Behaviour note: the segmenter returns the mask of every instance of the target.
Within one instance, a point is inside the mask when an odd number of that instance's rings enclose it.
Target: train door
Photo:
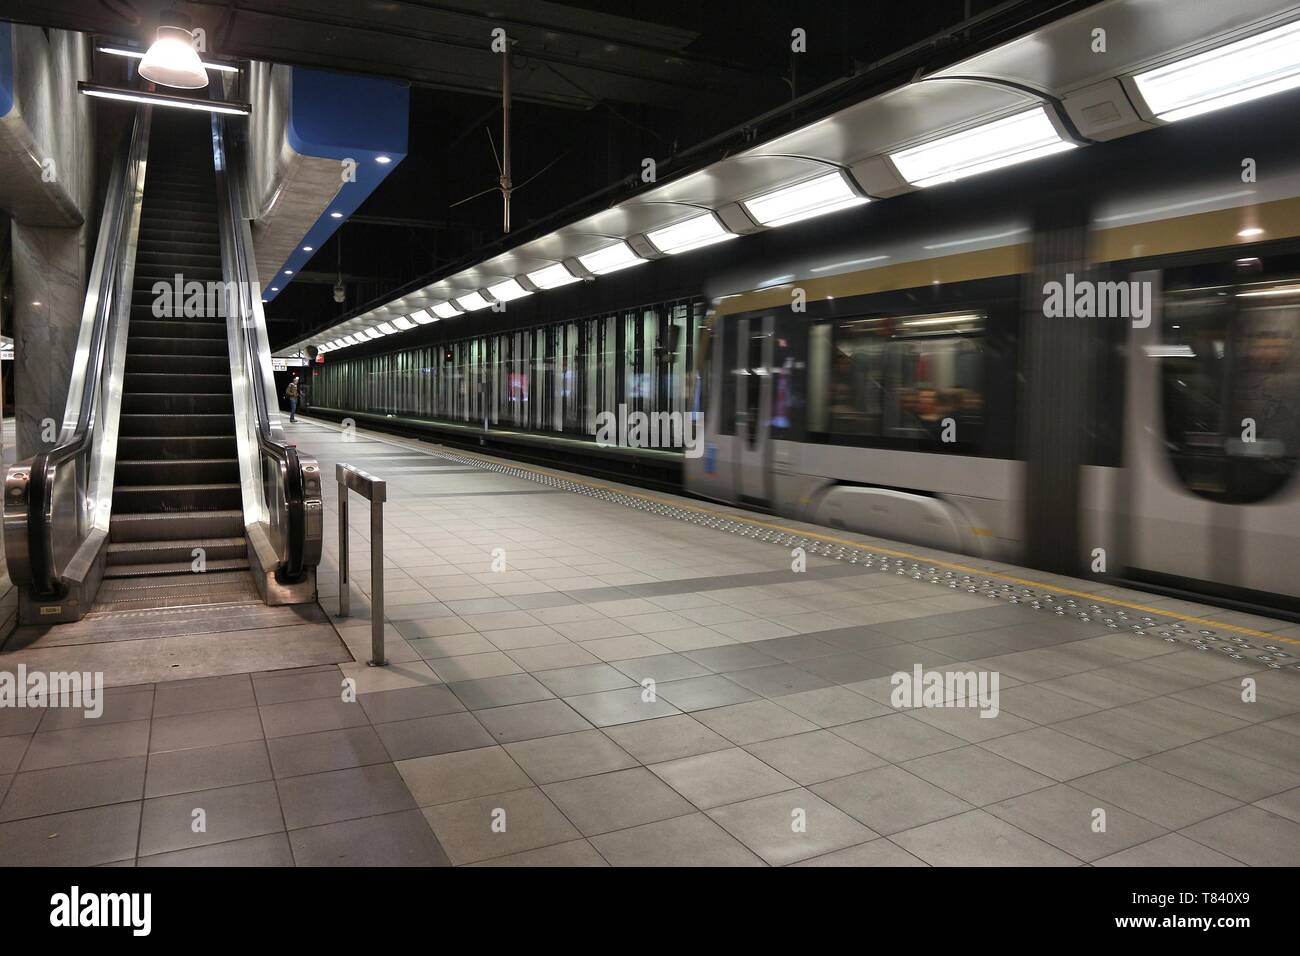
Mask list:
[[[773,318],[769,316],[737,319],[734,327],[736,390],[735,413],[735,453],[734,457],[736,498],[747,502],[766,505],[771,500],[770,487],[772,451],[771,438],[772,377],[770,373],[773,362]]]
[[[1296,481],[1297,447],[1300,443],[1300,410],[1295,406],[1300,378],[1300,286],[1293,284],[1183,281],[1186,277],[1152,271],[1131,276],[1139,282],[1150,282],[1155,310],[1149,326],[1131,330],[1127,398],[1129,427],[1125,459],[1127,489],[1127,562],[1134,577],[1194,591],[1203,585],[1254,602],[1249,592],[1300,597],[1295,568],[1300,565],[1300,487]]]

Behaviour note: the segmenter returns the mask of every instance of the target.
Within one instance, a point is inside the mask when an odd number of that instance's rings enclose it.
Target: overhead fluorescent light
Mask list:
[[[1013,165],[1074,148],[1076,144],[1063,139],[1043,107],[1039,106],[1026,111],[890,154],[890,159],[904,179],[914,186],[926,187]]]
[[[434,305],[430,309],[436,316],[442,319],[449,319],[461,314],[461,310],[454,304],[450,302],[443,302]]]
[[[546,290],[555,288],[580,281],[579,277],[575,276],[560,262],[540,270],[526,274],[529,281],[540,289]]]
[[[1160,121],[1172,122],[1242,103],[1300,86],[1300,21],[1296,21],[1136,75],[1132,79],[1148,108]]]
[[[144,51],[126,47],[110,45],[99,45],[97,48],[98,52],[141,60],[145,55]],[[199,60],[205,70],[230,73],[239,73],[240,69],[236,66],[204,60]]]
[[[388,322],[382,322],[373,327],[383,335],[388,335],[395,334],[396,330],[392,324]]]
[[[392,325],[402,332],[416,327],[414,322],[412,322],[408,317],[398,317],[392,320]]]
[[[738,237],[735,233],[728,231],[712,213],[706,213],[687,220],[647,233],[647,237],[657,250],[666,254],[678,254]]]
[[[358,336],[354,334],[350,334],[343,336],[342,341],[345,345],[350,345],[357,344],[358,340]]]
[[[455,304],[465,311],[476,311],[490,306],[492,304],[478,291],[474,291],[464,296],[455,299]]]
[[[334,350],[343,347],[341,340],[336,339],[329,343],[329,349]]]
[[[801,183],[773,190],[742,202],[745,209],[755,221],[765,226],[776,227],[867,203],[869,199],[856,193],[841,172],[836,171]]]
[[[148,92],[88,83],[80,80],[77,85],[79,92],[89,96],[133,102],[165,107],[235,115],[249,115],[251,107],[245,103],[203,99],[159,92]]]
[[[382,337],[383,333],[374,328],[363,330],[362,334],[368,339],[371,340],[377,339]]]
[[[647,262],[636,254],[626,242],[620,240],[614,244],[603,248],[595,252],[578,257],[581,264],[593,274],[600,275],[612,273],[633,266]]]
[[[531,290],[525,289],[516,279],[512,278],[498,284],[489,286],[488,291],[496,300],[506,302],[521,298],[531,294]]]
[[[420,309],[410,314],[408,318],[414,320],[415,323],[422,325],[430,324],[439,320],[439,317],[427,309]]]

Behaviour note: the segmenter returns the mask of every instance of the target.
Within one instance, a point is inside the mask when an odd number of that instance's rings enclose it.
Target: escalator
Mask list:
[[[55,447],[7,469],[4,512],[5,554],[12,580],[18,585],[20,623],[57,623],[95,616],[217,605],[310,603],[315,600],[315,569],[321,549],[320,475],[318,465],[285,441],[279,415],[248,223],[243,216],[243,184],[237,137],[225,118],[141,108],[114,167],[103,214],[62,429]]]
[[[210,131],[205,117],[171,114],[155,118],[151,134],[149,173],[144,190],[131,306],[107,558],[96,610],[257,601],[246,552],[224,296],[205,294],[209,284],[223,279]],[[185,296],[185,284],[200,283],[204,294]],[[196,576],[196,562],[206,570]]]

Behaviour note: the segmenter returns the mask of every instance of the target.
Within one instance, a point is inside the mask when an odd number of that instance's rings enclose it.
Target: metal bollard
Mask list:
[[[350,612],[348,517],[348,493],[353,490],[370,501],[371,585],[372,659],[368,662],[372,666],[386,666],[384,628],[383,553],[383,505],[386,500],[386,481],[350,465],[336,463],[336,476],[338,487],[339,541],[339,617],[348,616]]]

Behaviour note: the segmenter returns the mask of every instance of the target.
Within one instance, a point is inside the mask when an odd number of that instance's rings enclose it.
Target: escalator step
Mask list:
[[[237,457],[237,440],[234,434],[213,436],[119,437],[119,457],[129,461],[152,460],[189,460]]]
[[[233,458],[196,459],[170,459],[118,460],[115,469],[115,488],[124,489],[129,487],[160,483],[177,484],[188,482],[203,484],[221,484],[238,483],[240,477],[238,460]]]
[[[110,542],[155,541],[176,541],[197,538],[234,537],[244,533],[243,510],[228,509],[226,510],[165,513],[115,514],[110,518]]]
[[[124,377],[125,393],[171,393],[183,388],[195,393],[218,393],[229,394],[231,387],[229,370],[223,374],[196,373],[132,372],[128,371]]]
[[[195,548],[202,549],[208,561],[236,559],[247,556],[247,539],[242,537],[229,537],[206,539],[191,539],[172,541],[145,541],[112,543],[107,546],[107,566],[137,566],[152,562],[157,563],[192,562]]]

